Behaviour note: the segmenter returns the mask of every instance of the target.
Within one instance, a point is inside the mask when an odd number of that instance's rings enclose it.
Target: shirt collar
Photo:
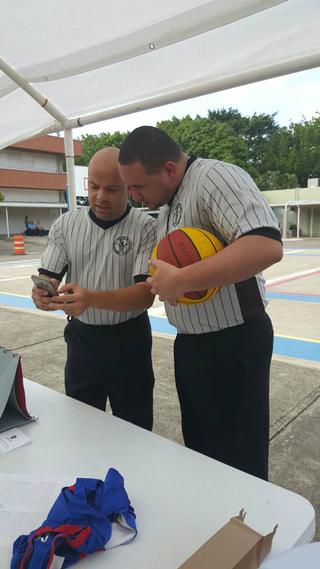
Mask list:
[[[90,207],[89,211],[89,215],[92,221],[96,224],[103,229],[107,229],[113,226],[118,223],[126,217],[129,213],[131,209],[131,208],[130,204],[128,204],[126,209],[122,216],[114,220],[110,220],[110,221],[99,219],[94,213]]]

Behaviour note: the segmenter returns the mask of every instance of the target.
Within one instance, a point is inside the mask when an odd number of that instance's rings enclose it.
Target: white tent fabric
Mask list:
[[[39,0],[1,0],[0,39],[0,72],[0,149],[32,136],[78,126],[156,106],[304,69],[320,66],[320,0],[80,0],[56,0],[50,3]],[[31,84],[44,108],[24,91]],[[20,87],[9,77],[12,70],[19,73]]]

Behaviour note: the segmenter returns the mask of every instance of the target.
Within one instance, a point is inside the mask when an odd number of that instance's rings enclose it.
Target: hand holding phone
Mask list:
[[[48,292],[48,296],[56,296],[58,293],[55,289],[52,283],[48,280],[40,275],[32,275],[31,278],[34,284],[39,288],[47,291]]]

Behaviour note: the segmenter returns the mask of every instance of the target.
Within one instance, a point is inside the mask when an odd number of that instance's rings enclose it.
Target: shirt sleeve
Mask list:
[[[279,231],[279,225],[275,215],[251,177],[246,171],[235,165],[221,162],[216,162],[203,172],[200,191],[202,207],[209,217],[209,222],[226,243],[231,243],[243,235],[253,233],[256,229],[269,228]]]
[[[151,254],[156,244],[156,220],[150,216],[146,216],[146,220],[141,230],[141,234],[139,246],[134,265],[134,269],[133,276],[135,278],[135,282],[137,282],[136,277],[143,275],[148,275],[149,265]]]
[[[56,275],[60,275],[64,273],[66,267],[69,263],[63,230],[63,223],[64,215],[62,215],[52,225],[49,232],[47,246],[41,258],[39,269],[39,271],[44,270]]]

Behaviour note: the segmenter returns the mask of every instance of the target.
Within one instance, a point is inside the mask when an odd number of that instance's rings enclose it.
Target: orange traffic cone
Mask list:
[[[22,235],[14,235],[13,240],[14,238],[14,250],[13,254],[16,255],[18,255],[25,254],[24,243],[24,236]]]

